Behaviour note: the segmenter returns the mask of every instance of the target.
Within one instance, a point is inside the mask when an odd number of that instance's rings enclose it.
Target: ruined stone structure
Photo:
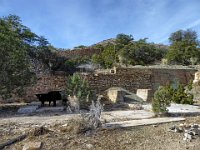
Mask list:
[[[198,102],[199,104],[200,96],[200,71],[199,71],[195,73],[195,77],[193,81],[193,87],[192,92],[194,95],[194,101]]]
[[[183,69],[163,68],[153,68],[143,67],[140,67],[136,68],[116,68],[112,70],[104,72],[99,72],[87,74],[83,74],[82,76],[88,81],[91,88],[96,90],[98,92],[96,93],[101,93],[111,87],[121,87],[125,89],[134,93],[137,93],[137,90],[141,90],[143,92],[138,92],[143,99],[145,94],[147,101],[151,100],[152,96],[155,91],[159,86],[163,86],[168,84],[172,84],[174,85],[178,83],[176,82],[179,82],[183,84],[187,84],[189,81],[194,79],[194,75],[196,71],[195,69],[191,69],[187,68]],[[147,92],[149,93],[145,93],[145,91]]]
[[[37,83],[35,85],[31,86],[26,89],[26,96],[24,98],[26,102],[29,102],[35,100],[36,98],[35,94],[44,93],[48,93],[50,91],[61,91],[65,89],[66,87],[66,78],[65,73],[61,72],[57,72],[54,74],[46,74],[38,75],[37,79]]]
[[[185,84],[187,84],[190,80],[194,80],[194,75],[197,70],[188,68],[182,69],[164,68],[142,67],[137,67],[133,68],[115,68],[110,70],[104,71],[96,71],[93,73],[85,73],[80,75],[88,81],[91,89],[96,90],[96,93],[101,93],[110,88],[111,87],[121,87],[131,92],[135,93],[143,99],[148,101],[152,99],[153,94],[158,87],[168,84],[174,84],[174,85],[178,82]],[[40,93],[45,93],[52,90],[64,90],[66,86],[66,75],[62,72],[57,72],[54,74],[47,74],[38,76],[37,84],[34,85],[27,88],[26,97],[24,97],[24,101],[28,102],[36,100],[35,94]]]

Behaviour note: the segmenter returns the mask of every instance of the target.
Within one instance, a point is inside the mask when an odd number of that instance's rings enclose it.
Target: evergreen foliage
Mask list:
[[[155,112],[157,114],[162,113],[160,114],[165,113],[167,113],[168,112],[167,107],[170,106],[172,94],[171,91],[172,93],[171,89],[172,90],[170,86],[165,86],[167,87],[159,87],[159,88],[154,94],[154,96],[152,102],[152,108],[153,112]]]
[[[177,88],[174,88],[170,85],[165,86],[161,87],[154,93],[154,97],[152,101],[152,110],[156,113],[166,113],[167,111],[167,106],[170,106],[170,103],[173,102],[179,104],[188,104],[192,105],[193,103],[193,95],[189,92],[192,88],[192,82],[190,81],[187,86],[184,87],[183,84],[178,83]]]
[[[91,92],[90,91],[89,86],[86,80],[81,78],[79,74],[78,73],[74,73],[71,77],[70,75],[67,81],[66,90],[66,94],[72,96],[73,98],[73,96],[77,97],[80,105],[84,105],[88,100]]]
[[[30,31],[27,27],[23,26],[19,17],[14,15],[11,15],[7,17],[0,18],[0,86],[0,95],[4,98],[11,95],[9,95],[14,89],[16,93],[21,94],[23,94],[21,92],[24,86],[29,84],[33,82],[34,78],[34,73],[31,72],[30,68],[30,64],[28,58],[28,53],[32,46],[34,42],[35,38],[36,35]]]
[[[170,38],[169,36],[169,42],[170,40],[171,44],[168,51],[166,55],[166,58],[172,63],[185,65],[189,65],[191,64],[193,65],[200,61],[200,55],[199,42],[197,38],[197,34],[195,31],[189,30],[180,30],[171,34]]]

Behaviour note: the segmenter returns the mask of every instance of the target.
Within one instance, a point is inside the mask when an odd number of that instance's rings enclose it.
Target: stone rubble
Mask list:
[[[200,137],[200,125],[196,124],[189,124],[183,123],[185,124],[181,124],[177,126],[178,125],[174,125],[169,128],[168,131],[178,133],[184,133],[184,137],[183,140],[185,141],[189,141],[189,142],[193,139],[197,137]]]

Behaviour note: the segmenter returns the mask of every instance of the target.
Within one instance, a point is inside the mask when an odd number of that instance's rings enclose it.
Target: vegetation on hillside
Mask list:
[[[11,15],[7,17],[0,18],[0,86],[0,95],[4,97],[8,95],[11,91],[16,90],[21,90],[23,86],[29,84],[32,80],[34,76],[30,69],[30,63],[28,59],[28,55],[34,48],[33,44],[39,40],[40,38],[36,36],[33,32],[30,31],[30,29],[21,24],[19,17],[12,15]]]
[[[197,32],[190,30],[178,30],[170,35],[169,40],[171,44],[170,43],[169,49],[167,53],[166,57],[172,64],[176,63],[175,64],[189,65],[191,64],[193,65],[199,62],[200,60],[200,52],[199,43],[197,35]]]
[[[147,65],[155,63],[157,61],[161,61],[161,60],[164,56],[167,50],[163,47],[161,48],[152,43],[148,43],[146,37],[145,39],[141,39],[135,42],[132,36],[133,35],[118,34],[116,37],[115,41],[111,43],[107,43],[106,45],[97,45],[95,46],[102,49],[102,53],[99,55],[94,55],[92,58],[92,62],[95,63],[99,64],[103,67],[106,68],[110,68],[117,64],[130,65]]]

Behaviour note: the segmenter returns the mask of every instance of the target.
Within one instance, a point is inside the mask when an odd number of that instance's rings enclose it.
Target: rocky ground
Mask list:
[[[195,123],[200,124],[200,116],[194,117],[186,117],[186,121],[168,123],[156,125],[140,126],[124,128],[109,129],[101,128],[94,132],[80,132],[77,120],[77,116],[69,117],[68,116],[66,120],[66,115],[57,113],[49,113],[47,114],[23,116],[24,115],[19,116],[15,114],[16,108],[11,111],[8,114],[6,110],[1,110],[0,121],[0,144],[22,135],[27,135],[25,139],[10,146],[3,148],[6,150],[21,150],[26,144],[30,145],[30,142],[36,145],[38,145],[33,142],[42,142],[41,149],[48,150],[67,150],[65,149],[74,150],[90,149],[109,150],[109,149],[116,150],[122,150],[127,149],[134,150],[188,150],[186,149],[195,150],[200,150],[200,136],[195,136],[191,141],[187,141],[183,140],[184,136],[183,132],[179,133],[169,132],[169,128],[174,125],[178,125],[181,123],[193,124]],[[116,112],[110,115],[110,112],[106,112],[103,117],[107,116],[108,120],[116,121],[120,121],[124,119],[118,118],[118,120],[111,120],[114,118],[120,114],[122,118],[123,118],[122,112]],[[130,120],[134,118],[130,117],[133,113],[129,111],[125,112],[124,110],[124,114],[129,117],[125,118],[125,120]]]
[[[42,149],[49,150],[55,149],[62,150],[69,149],[73,150],[91,149],[95,149],[110,150],[108,149],[117,150],[131,149],[142,150],[184,150],[188,149],[195,150],[200,150],[200,137],[197,137],[190,142],[183,140],[183,133],[177,133],[169,132],[168,129],[175,123],[169,123],[165,124],[161,124],[157,126],[149,125],[151,126],[142,126],[126,128],[110,129],[99,129],[94,133],[88,134],[76,133],[75,126],[56,124],[53,126],[47,126],[47,132],[42,132],[38,135],[30,134],[26,139],[22,141],[5,148],[7,150],[21,150],[24,145],[29,142],[42,142]],[[23,126],[19,124],[6,124],[0,126],[0,137],[1,135],[0,143],[1,143],[11,138],[15,137],[24,133],[24,130],[30,131],[30,129],[35,129],[37,126]],[[186,122],[191,123],[200,123],[200,117],[191,117],[187,118]],[[180,124],[179,122],[174,124]]]

